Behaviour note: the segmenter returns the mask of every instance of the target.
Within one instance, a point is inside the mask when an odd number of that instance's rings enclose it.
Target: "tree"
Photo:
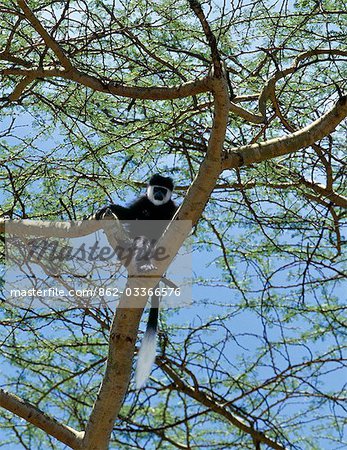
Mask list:
[[[347,99],[343,93],[346,83],[346,5],[343,1],[251,2],[232,3],[187,1],[27,2],[20,0],[1,3],[2,134],[1,139],[2,216],[31,220],[31,226],[41,227],[39,220],[82,219],[115,195],[139,191],[146,171],[167,170],[174,174],[182,200],[177,218],[193,221],[194,247],[213,268],[209,274],[199,265],[192,311],[164,312],[159,353],[149,387],[137,394],[129,383],[142,309],[54,309],[42,311],[11,307],[4,302],[1,323],[3,372],[0,404],[5,410],[1,423],[12,449],[17,442],[21,448],[72,448],[90,450],[113,448],[176,448],[309,449],[342,447],[344,344],[345,330],[343,321],[344,237],[343,221],[347,204],[343,155],[345,150]]]

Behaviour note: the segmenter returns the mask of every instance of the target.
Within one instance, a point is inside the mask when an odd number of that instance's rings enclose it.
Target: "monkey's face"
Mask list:
[[[162,186],[154,185],[150,185],[147,189],[147,196],[150,201],[155,205],[158,206],[162,205],[166,203],[170,200],[172,192],[167,188]]]

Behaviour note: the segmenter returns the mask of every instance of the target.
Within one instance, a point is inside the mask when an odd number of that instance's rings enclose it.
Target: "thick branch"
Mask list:
[[[114,422],[119,413],[130,379],[132,363],[138,328],[146,298],[130,297],[123,296],[117,309],[110,333],[108,360],[105,375],[86,429],[83,450],[103,450],[107,449]],[[226,79],[214,80],[215,114],[207,152],[198,174],[190,187],[177,215],[180,219],[191,220],[194,225],[198,221],[221,172],[221,157],[228,117],[229,105],[229,99]],[[155,276],[160,277],[165,271],[170,262],[179,249],[186,236],[177,232],[177,221],[173,220],[157,245],[166,248],[166,254],[170,255],[170,259],[158,263],[158,271]],[[145,278],[141,280],[141,287],[154,287],[158,279]],[[139,278],[130,278],[128,282],[130,287],[135,287],[139,282]]]
[[[71,448],[76,449],[80,449],[82,440],[83,433],[77,431],[62,424],[52,417],[46,414],[34,406],[13,394],[7,392],[0,388],[0,406],[8,410],[49,434]]]
[[[102,221],[88,221],[88,220],[72,222],[66,221],[67,222],[39,221],[35,221],[27,219],[23,220],[9,220],[1,218],[0,221],[0,233],[5,233],[7,225],[11,232],[17,235],[26,236],[53,237],[74,238],[88,235],[104,227]]]
[[[12,94],[9,95],[8,100],[12,102],[18,100],[21,96],[26,87],[32,83],[33,80],[34,79],[28,76],[29,77],[24,77],[18,84],[12,93]]]
[[[35,29],[40,35],[43,39],[46,44],[55,54],[58,58],[63,67],[67,70],[72,69],[72,64],[65,54],[63,50],[56,40],[47,32],[36,17],[27,4],[26,0],[18,0],[18,4],[22,10],[24,12],[25,16]]]
[[[109,344],[109,349],[105,374],[100,389],[87,425],[83,447],[84,450],[104,450],[108,449],[110,436],[113,428],[114,422],[121,408],[128,386],[130,379],[133,358],[138,330],[139,325],[143,309],[147,300],[147,297],[132,297],[123,295],[118,306],[110,331]],[[137,286],[133,282],[126,285],[131,289]],[[141,287],[149,287],[146,283],[142,282]],[[134,306],[137,301],[137,307],[129,307],[129,304]]]
[[[339,99],[331,110],[309,125],[295,132],[285,136],[260,143],[247,145],[232,149],[225,152],[225,158],[223,164],[223,169],[229,169],[267,160],[283,155],[289,154],[311,145],[316,141],[320,140],[334,131],[337,126],[347,115],[347,97],[345,96]]]
[[[127,86],[111,81],[104,81],[94,76],[89,75],[76,69],[68,71],[56,69],[35,69],[31,70],[27,69],[5,69],[0,72],[4,75],[14,75],[27,76],[35,78],[48,78],[57,77],[71,80],[97,91],[117,96],[126,97],[137,99],[162,100],[181,98],[196,95],[200,93],[211,91],[211,79],[207,77],[193,81],[170,87],[145,87]]]

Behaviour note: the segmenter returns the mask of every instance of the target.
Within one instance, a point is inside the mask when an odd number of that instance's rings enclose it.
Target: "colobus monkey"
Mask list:
[[[101,220],[107,209],[111,210],[119,220],[132,221],[125,225],[132,238],[137,239],[139,236],[145,240],[151,238],[159,239],[168,224],[164,222],[149,233],[149,230],[143,230],[143,226],[135,220],[151,220],[170,221],[173,217],[177,209],[176,205],[171,199],[174,186],[173,181],[170,177],[164,177],[156,173],[150,178],[146,194],[133,202],[127,207],[116,205],[112,205],[103,208],[96,213],[95,218]],[[154,294],[151,298],[151,305],[146,330],[138,356],[135,379],[137,389],[143,387],[150,374],[152,366],[154,362],[156,353],[156,340],[158,324],[158,319],[159,297]],[[138,268],[145,271],[149,270],[153,267],[149,261]]]
[[[172,179],[169,177],[164,177],[158,174],[154,174],[150,179],[147,188],[147,193],[133,202],[127,207],[116,205],[110,205],[99,210],[96,214],[96,219],[100,219],[106,211],[106,209],[110,209],[118,218],[120,220],[171,220],[177,209],[177,207],[171,199],[172,192],[174,187]]]

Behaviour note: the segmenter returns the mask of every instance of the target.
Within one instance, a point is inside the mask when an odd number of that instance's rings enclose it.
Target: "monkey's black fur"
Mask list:
[[[136,220],[155,220],[170,221],[173,217],[177,209],[177,207],[171,199],[163,205],[157,205],[153,204],[146,194],[131,203],[128,207],[113,204],[103,208],[98,211],[95,216],[96,219],[101,219],[107,208],[111,210],[116,215],[119,220],[129,221]],[[154,174],[149,181],[149,186],[162,186],[172,192],[174,187],[172,179],[169,177],[164,177],[158,174]],[[130,225],[129,233],[134,237],[138,236],[137,230],[132,230]],[[159,229],[157,238],[159,238],[161,234]]]
[[[148,199],[147,195],[143,195],[138,199],[134,201],[127,207],[113,204],[99,210],[96,214],[96,219],[101,219],[107,208],[108,208],[116,215],[119,220],[171,220],[177,209],[177,207],[171,199],[166,203],[162,205],[155,205]]]
[[[150,201],[146,195],[144,195],[130,204],[128,207],[113,204],[99,210],[96,214],[96,219],[101,219],[107,208],[108,208],[116,215],[119,220],[171,220],[178,208],[172,200],[163,205],[156,206]]]
[[[128,207],[117,205],[110,205],[99,210],[94,217],[97,219],[102,219],[107,209],[111,210],[115,214],[119,220],[125,221],[123,225],[133,239],[134,237],[135,260],[138,251],[148,248],[150,238],[158,240],[177,210],[177,206],[171,199],[171,194],[174,187],[173,180],[169,177],[164,177],[158,174],[154,174],[151,178],[148,185],[147,193],[131,203]],[[150,373],[150,368],[155,356],[156,337],[158,325],[159,297],[154,294],[151,299],[151,307],[149,315],[145,334],[139,355],[136,379],[138,389],[143,386]],[[148,258],[138,266],[139,271],[149,271],[155,267]],[[138,221],[147,220],[164,221],[152,226],[147,227],[142,223]],[[148,362],[153,359],[148,368]],[[161,202],[166,202],[162,204],[157,204]],[[142,364],[145,368],[141,367]]]

